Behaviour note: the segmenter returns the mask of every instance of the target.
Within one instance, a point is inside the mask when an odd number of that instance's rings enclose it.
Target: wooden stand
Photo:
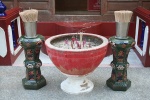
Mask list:
[[[1,37],[0,41],[2,45],[2,48],[0,50],[0,66],[5,65],[12,65],[21,52],[21,45],[20,47],[17,43],[17,39],[22,35],[21,26],[22,25],[21,22],[19,15],[19,8],[13,8],[15,9],[11,9],[6,12],[6,16],[2,17],[0,17],[0,33],[1,31],[0,37]]]
[[[149,62],[150,56],[150,48],[149,50],[150,46],[150,11],[145,9],[141,7],[137,7],[139,8],[135,9],[134,13],[136,17],[135,18],[136,24],[135,39],[136,42],[135,47],[135,51],[138,56],[140,59],[144,67],[150,67],[150,60]],[[144,25],[146,26],[142,26],[142,23],[146,24]]]

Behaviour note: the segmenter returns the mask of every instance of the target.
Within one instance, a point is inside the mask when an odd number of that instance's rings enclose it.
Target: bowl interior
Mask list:
[[[66,41],[72,41],[72,37],[73,38],[77,39],[75,40],[79,42],[81,41],[80,37],[82,36],[79,34],[75,34],[77,35],[73,34],[73,35],[71,34],[69,35],[63,35],[59,37],[55,38],[51,41],[50,40],[50,44],[51,44],[56,47],[61,48],[63,48],[65,44]],[[82,40],[82,43],[79,44],[83,44],[83,42],[86,42],[86,44],[89,44],[90,42],[91,46],[91,47],[95,47],[101,45],[103,43],[102,39],[95,36],[89,35],[83,35]],[[71,45],[71,43],[68,43],[68,45]],[[85,48],[88,49],[88,48],[89,47]]]

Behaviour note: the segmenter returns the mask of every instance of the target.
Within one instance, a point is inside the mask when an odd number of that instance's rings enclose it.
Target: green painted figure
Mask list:
[[[18,39],[18,43],[24,48],[25,57],[24,64],[26,68],[26,76],[23,80],[22,78],[22,83],[25,89],[31,89],[35,90],[40,88],[46,85],[46,81],[44,77],[41,75],[41,71],[40,68],[42,65],[42,63],[40,59],[39,58],[40,50],[44,41],[44,37],[41,35],[37,35],[36,37],[32,38],[27,38],[26,36],[22,36]]]
[[[113,61],[111,63],[112,70],[111,77],[107,80],[106,85],[107,83],[107,86],[116,91],[125,91],[131,86],[131,82],[128,78],[127,80],[127,68],[129,67],[129,63],[127,62],[127,58],[130,50],[132,46],[133,47],[135,43],[135,42],[133,38],[129,37],[128,37],[125,39],[119,39],[114,36],[112,37],[109,38],[109,39],[111,46],[113,54]]]

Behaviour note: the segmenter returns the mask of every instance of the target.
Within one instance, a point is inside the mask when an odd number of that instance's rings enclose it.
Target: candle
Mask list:
[[[81,45],[76,41],[77,47],[79,49],[81,49]]]
[[[83,47],[84,47],[86,43],[86,39],[84,39],[83,42]]]
[[[73,45],[75,40],[76,40],[74,36],[72,36],[72,39],[71,39],[73,43]]]
[[[83,32],[80,32],[80,45],[82,42]]]
[[[65,44],[69,45],[68,44],[68,39],[65,39]]]
[[[89,44],[89,48],[91,48],[91,41],[90,43],[91,40],[89,38],[88,42],[89,40],[88,46]]]

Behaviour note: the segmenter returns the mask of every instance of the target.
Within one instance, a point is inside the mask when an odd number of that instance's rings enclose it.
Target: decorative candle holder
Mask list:
[[[109,38],[109,42],[110,42],[113,54],[113,60],[110,65],[111,65],[112,69],[111,77],[106,81],[107,86],[116,91],[125,91],[131,86],[131,82],[128,78],[127,80],[127,68],[129,67],[129,63],[127,62],[127,58],[130,50],[131,48],[132,47],[133,47],[135,43],[134,39],[128,36],[127,37],[129,23],[118,23],[120,22],[116,23],[116,36],[111,37]]]
[[[20,37],[18,41],[19,44],[24,48],[25,56],[24,64],[26,68],[26,76],[23,80],[22,78],[22,83],[25,89],[38,89],[46,85],[46,81],[42,74],[41,73],[40,67],[42,66],[42,63],[40,59],[39,58],[40,50],[44,41],[44,37],[41,35],[37,35],[36,32],[36,22],[26,22],[24,23],[25,27],[25,35]]]
[[[121,39],[127,39],[128,37],[127,36],[128,34],[129,22],[116,22],[116,38]]]
[[[0,17],[6,16],[5,9],[6,11],[6,6],[3,4],[1,0],[0,1]]]

